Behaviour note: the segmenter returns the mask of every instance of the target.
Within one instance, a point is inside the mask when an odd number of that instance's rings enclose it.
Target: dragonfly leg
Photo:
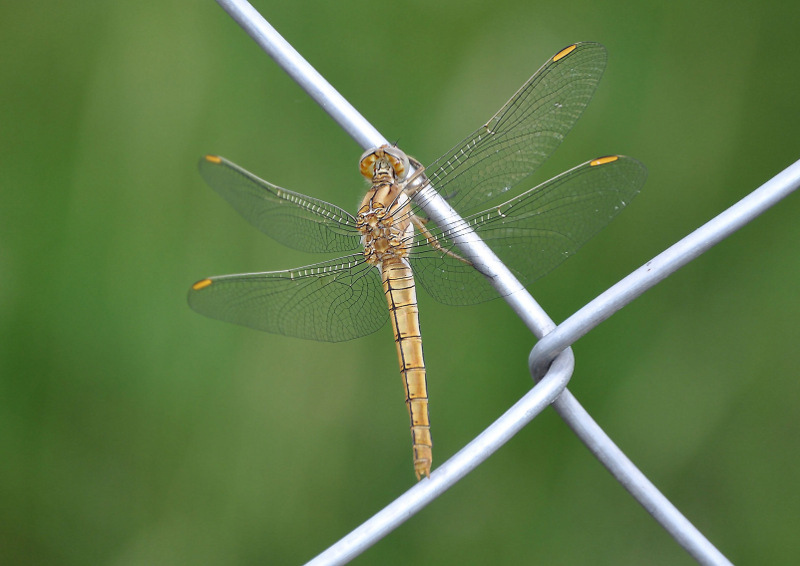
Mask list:
[[[414,226],[418,228],[425,237],[428,243],[435,249],[443,253],[468,265],[473,266],[472,262],[464,258],[452,251],[443,248],[436,237],[430,232],[425,225],[429,220],[416,215],[412,215],[411,220]]]
[[[424,173],[425,169],[421,163],[411,156],[407,156],[410,165],[415,169],[413,173],[402,181],[403,183],[403,191],[408,197],[412,197],[416,193],[429,182],[427,177]]]
[[[410,156],[407,156],[409,163],[415,170],[413,174],[409,178],[405,180],[406,182],[415,180],[418,176],[424,176],[425,167],[423,166],[421,162]]]

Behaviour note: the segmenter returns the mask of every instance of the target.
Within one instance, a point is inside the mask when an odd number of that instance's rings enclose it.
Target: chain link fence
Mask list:
[[[570,345],[643,293],[680,268],[699,256],[790,194],[800,186],[800,164],[799,160],[735,204],[636,270],[580,309],[560,324],[556,325],[490,250],[472,234],[464,234],[458,245],[480,260],[493,285],[539,340],[529,356],[529,365],[535,386],[490,426],[454,456],[436,468],[429,479],[422,481],[310,562],[315,565],[342,564],[354,558],[411,517],[485,460],[547,407],[551,405],[587,447],[618,481],[689,554],[702,564],[730,564],[724,555],[648,480],[603,431],[566,387],[572,374],[574,360]],[[305,61],[247,2],[235,0],[217,1],[271,57],[365,149],[387,144],[386,140]],[[428,194],[418,203],[432,219],[451,218],[454,213],[444,199],[435,194]]]

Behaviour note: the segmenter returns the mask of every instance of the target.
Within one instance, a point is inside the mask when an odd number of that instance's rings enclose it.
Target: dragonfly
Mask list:
[[[208,155],[200,160],[199,169],[203,179],[252,225],[282,244],[303,251],[345,255],[294,269],[207,277],[194,284],[187,295],[190,307],[203,315],[259,330],[306,339],[333,342],[349,340],[376,332],[390,319],[395,341],[411,429],[413,465],[417,479],[429,477],[433,460],[426,375],[416,293],[417,281],[437,301],[451,305],[476,304],[499,295],[455,242],[465,226],[477,233],[525,286],[552,270],[607,224],[637,195],[646,178],[646,167],[631,157],[612,155],[590,160],[529,189],[524,182],[554,151],[579,118],[595,92],[608,58],[603,45],[587,42],[570,45],[552,56],[485,125],[426,167],[394,146],[384,146],[364,152],[358,166],[370,185],[355,215],[333,204],[271,184],[220,156]],[[466,221],[459,225],[429,220],[413,197],[432,185]]]

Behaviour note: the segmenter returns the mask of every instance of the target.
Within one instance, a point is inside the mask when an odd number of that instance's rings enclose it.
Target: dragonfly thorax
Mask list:
[[[379,182],[372,187],[365,196],[357,216],[357,227],[362,237],[362,242],[366,261],[373,265],[380,265],[389,260],[402,258],[407,256],[406,240],[411,237],[413,230],[410,220],[409,198],[402,191],[399,185],[393,182]]]

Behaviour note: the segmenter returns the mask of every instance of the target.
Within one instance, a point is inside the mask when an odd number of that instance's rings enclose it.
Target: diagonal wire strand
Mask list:
[[[457,244],[466,251],[482,273],[489,274],[492,284],[538,338],[545,336],[532,351],[529,359],[532,375],[541,378],[534,388],[467,446],[433,472],[430,479],[421,481],[392,503],[313,560],[309,564],[342,564],[357,556],[433,500],[483,461],[552,402],[558,413],[614,476],[665,529],[701,564],[726,564],[730,563],[658,490],[632,463],[592,419],[565,387],[572,373],[573,358],[569,345],[636,297],[780,200],[800,185],[800,166],[798,162],[724,213],[621,281],[557,327],[538,304],[481,240],[437,193],[429,186],[419,192],[418,202],[432,219],[453,229],[460,234]],[[387,141],[297,53],[248,3],[242,0],[217,0],[218,4],[316,101],[325,109],[363,149],[384,145]]]

